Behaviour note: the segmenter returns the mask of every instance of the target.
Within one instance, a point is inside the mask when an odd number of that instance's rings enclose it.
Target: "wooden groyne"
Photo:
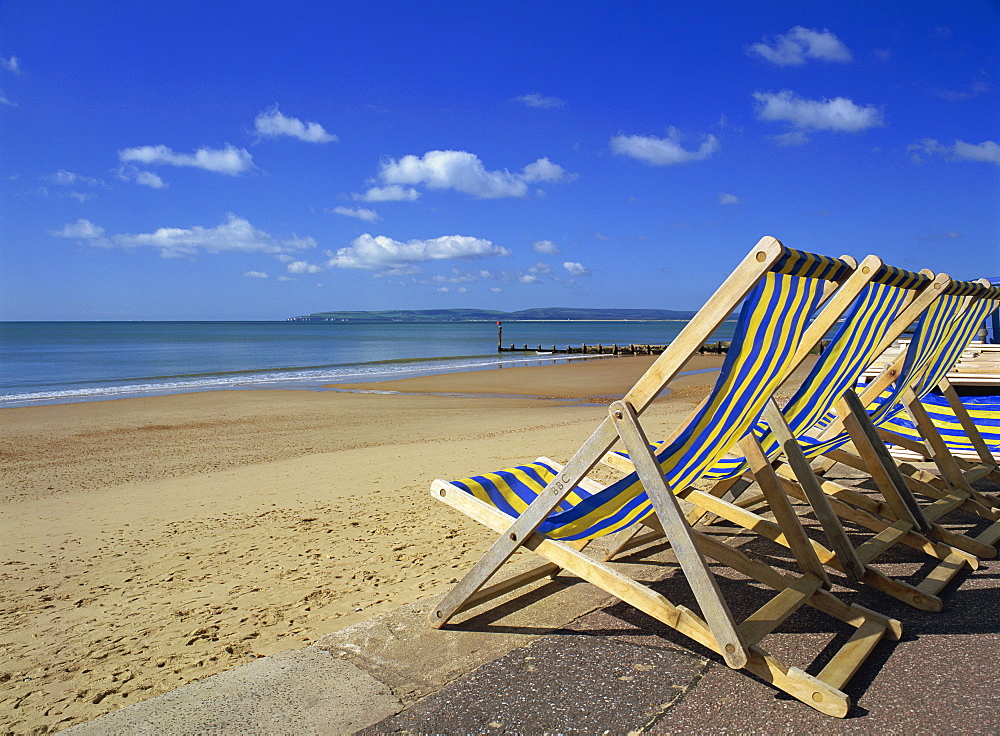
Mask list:
[[[498,353],[515,352],[529,352],[539,354],[582,354],[626,356],[643,355],[656,355],[665,351],[669,345],[634,344],[624,345],[592,345],[582,344],[577,347],[569,345],[564,348],[560,348],[555,345],[548,346],[524,344],[520,346],[513,344],[508,345],[498,345]],[[698,350],[700,354],[725,354],[728,350],[730,342],[720,341],[715,343],[707,343]]]
[[[497,353],[512,352],[530,352],[538,354],[583,354],[606,355],[657,355],[665,351],[669,345],[636,344],[620,345],[594,345],[582,344],[578,347],[568,345],[564,348],[559,348],[555,345],[550,346],[524,344],[520,347],[513,343],[508,346],[503,344],[503,329],[502,322],[497,321],[498,334]],[[730,341],[718,341],[713,343],[705,343],[699,350],[699,354],[723,354],[729,351]]]

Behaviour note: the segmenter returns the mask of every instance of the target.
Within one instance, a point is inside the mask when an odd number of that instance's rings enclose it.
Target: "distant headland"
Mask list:
[[[327,311],[289,318],[288,321],[301,322],[412,322],[417,323],[442,322],[539,321],[628,321],[687,320],[694,316],[695,311],[680,311],[657,309],[598,309],[549,307],[507,312],[491,310],[463,309],[397,310],[369,311]]]

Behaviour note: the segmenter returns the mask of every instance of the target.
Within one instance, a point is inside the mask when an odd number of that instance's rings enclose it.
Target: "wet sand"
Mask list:
[[[386,609],[444,592],[492,541],[489,533],[428,495],[432,479],[462,477],[547,455],[564,462],[594,429],[611,397],[620,397],[653,361],[649,357],[630,357],[424,377],[378,384],[341,386],[352,391],[228,391],[0,410],[5,445],[0,449],[2,521],[0,632],[0,732],[28,733],[62,729],[264,655],[293,648]],[[707,394],[714,372],[681,377],[647,414],[652,435],[673,428]],[[719,365],[718,357],[695,357],[688,370]]]

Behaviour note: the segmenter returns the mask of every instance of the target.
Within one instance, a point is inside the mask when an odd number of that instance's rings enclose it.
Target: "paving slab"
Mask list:
[[[702,658],[677,649],[665,650],[577,632],[565,631],[539,639],[482,667],[460,681],[399,714],[361,732],[365,734],[405,733],[504,734],[578,732],[600,734],[643,730],[701,677],[708,662]]]

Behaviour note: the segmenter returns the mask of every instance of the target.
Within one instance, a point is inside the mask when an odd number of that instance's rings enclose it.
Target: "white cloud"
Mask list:
[[[916,163],[923,163],[923,156],[939,155],[952,160],[966,160],[1000,164],[1000,145],[994,141],[985,141],[979,144],[971,144],[957,139],[952,146],[942,144],[936,140],[927,138],[908,146],[908,150],[913,151],[911,158]]]
[[[967,160],[988,162],[993,163],[1000,164],[1000,146],[997,142],[991,141],[985,141],[979,144],[971,144],[957,139],[953,147],[954,155],[958,158]]]
[[[581,263],[577,262],[570,262],[568,261],[563,263],[564,268],[571,276],[587,276],[592,274],[589,269]]]
[[[355,239],[349,247],[338,249],[327,264],[331,267],[383,270],[411,267],[406,270],[412,273],[412,264],[449,259],[467,259],[491,256],[510,256],[510,251],[487,240],[468,236],[445,236],[424,240],[415,239],[404,243],[385,236],[373,236],[366,233]]]
[[[726,193],[719,193],[718,197],[720,205],[736,205],[741,204],[741,200],[735,195]]]
[[[58,237],[96,241],[104,240],[104,229],[92,223],[88,220],[81,218],[75,223],[65,225],[61,230],[51,232],[51,234]]]
[[[757,115],[759,119],[774,122],[786,122],[798,129],[829,130],[848,132],[860,132],[869,128],[883,125],[884,121],[881,113],[875,106],[859,106],[848,98],[838,97],[833,99],[809,100],[798,97],[793,91],[785,89],[778,93],[766,93],[756,92],[752,95],[758,101]]]
[[[931,93],[944,99],[951,101],[959,101],[976,97],[983,94],[987,94],[992,90],[988,82],[980,80],[966,86],[966,88],[958,90],[935,88],[930,90]]]
[[[197,168],[218,173],[236,176],[253,168],[252,157],[247,150],[228,145],[220,149],[200,148],[193,154],[177,153],[165,145],[145,146],[124,149],[118,152],[119,159],[126,164],[132,162],[148,165],[167,165]]]
[[[796,130],[772,136],[771,137],[779,146],[786,147],[802,145],[809,142],[809,137],[803,132],[799,130]]]
[[[18,103],[14,102],[5,95],[1,89],[0,91],[0,104],[12,107],[18,107]]]
[[[367,208],[359,207],[352,208],[342,206],[338,206],[333,208],[330,212],[344,216],[351,217],[368,222],[374,222],[380,219],[375,211]]]
[[[461,271],[457,269],[451,269],[451,275],[435,275],[430,280],[431,283],[466,283],[488,279],[499,278],[492,272],[485,269],[470,271]]]
[[[950,230],[942,233],[933,233],[927,236],[918,236],[917,240],[935,242],[964,238],[964,234],[958,232],[954,230]]]
[[[521,175],[525,182],[556,182],[567,178],[571,178],[562,167],[551,162],[547,157],[543,157],[532,163],[525,166]]]
[[[500,287],[490,287],[488,292],[495,293],[502,293],[503,289]]]
[[[16,74],[22,73],[19,60],[15,56],[11,56],[8,60],[0,56],[0,66]]]
[[[680,143],[681,136],[678,128],[670,127],[666,137],[635,135],[631,136],[619,135],[611,139],[612,153],[626,155],[655,166],[672,165],[707,159],[721,148],[720,143],[714,135],[708,134],[698,149],[694,151],[686,150]]]
[[[780,66],[801,65],[805,63],[807,58],[816,59],[830,62],[849,63],[852,59],[851,53],[835,34],[826,29],[822,31],[795,26],[785,34],[775,36],[762,42],[751,45],[748,50],[770,62]]]
[[[414,201],[421,195],[416,189],[409,187],[404,187],[397,185],[392,185],[383,187],[371,187],[363,194],[354,194],[353,199],[368,202],[401,201]]]
[[[168,188],[168,184],[161,179],[158,175],[152,172],[138,169],[130,165],[120,167],[115,173],[118,178],[123,181],[130,182],[156,189]]]
[[[547,275],[551,273],[551,266],[543,262],[537,262],[532,266],[528,268],[528,272],[533,273],[539,275]]]
[[[45,180],[56,184],[68,186],[79,184],[86,184],[90,186],[95,186],[101,183],[97,179],[80,175],[66,170],[60,169],[55,174],[45,177]]]
[[[323,267],[319,265],[309,263],[305,261],[298,260],[287,263],[286,269],[288,273],[299,274],[313,274],[323,272]]]
[[[247,278],[260,279],[265,279],[269,278],[268,274],[264,272],[256,271],[251,270],[243,273],[243,277]]]
[[[51,234],[61,237],[83,239],[92,245],[125,248],[150,247],[159,249],[161,256],[166,258],[193,257],[201,252],[212,253],[232,252],[282,254],[315,247],[317,243],[311,238],[293,238],[280,240],[265,232],[254,227],[245,219],[230,213],[222,224],[211,228],[196,226],[189,228],[160,228],[151,233],[129,234],[119,234],[109,238],[105,237],[103,229],[86,220],[82,219]]]
[[[135,172],[133,179],[135,183],[155,189],[165,188],[168,186],[156,173],[139,170]]]
[[[537,93],[531,93],[515,98],[516,100],[530,107],[539,108],[559,108],[565,106],[565,100],[555,97],[547,97]]]
[[[533,242],[532,249],[539,253],[549,255],[557,255],[561,253],[561,251],[558,245],[552,241],[548,240],[541,240],[534,243]]]
[[[254,120],[255,131],[260,138],[284,136],[290,136],[306,142],[319,143],[334,142],[338,141],[337,136],[329,133],[319,123],[313,122],[306,123],[296,118],[283,116],[277,104],[259,113]]]
[[[530,273],[526,273],[519,276],[517,279],[518,282],[524,284],[533,284],[539,282],[539,277],[535,274]]]
[[[422,157],[407,155],[398,160],[388,159],[381,164],[380,178],[387,185],[422,185],[430,189],[453,189],[481,199],[508,197],[525,197],[528,193],[528,183],[539,182],[553,182],[571,178],[563,168],[546,158],[541,158],[525,166],[521,173],[512,173],[505,169],[489,171],[477,156],[466,151],[434,150],[425,153]],[[366,201],[371,201],[372,188],[365,195]]]
[[[78,200],[81,204],[86,202],[96,197],[96,195],[91,193],[71,192],[70,191],[69,196]]]

